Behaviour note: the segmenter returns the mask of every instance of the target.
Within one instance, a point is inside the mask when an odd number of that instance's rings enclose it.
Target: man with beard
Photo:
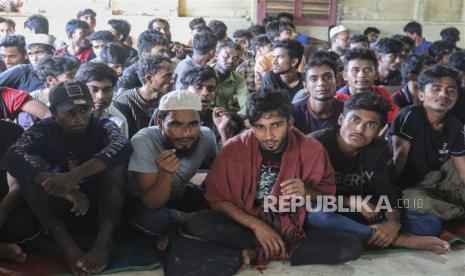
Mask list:
[[[220,44],[217,49],[217,62],[215,68],[219,79],[219,83],[217,87],[217,94],[215,98],[215,105],[226,109],[227,111],[241,114],[245,114],[245,105],[248,93],[246,80],[238,73],[235,70],[240,60],[241,54],[241,49],[240,45],[230,42],[225,42],[227,43]]]
[[[335,97],[341,101],[345,101],[352,95],[364,92],[373,92],[381,95],[387,99],[391,106],[391,111],[388,116],[388,122],[391,123],[398,111],[397,107],[394,103],[389,93],[384,88],[374,85],[376,77],[376,70],[378,63],[376,56],[371,50],[363,49],[352,49],[344,57],[344,65],[343,78],[347,81],[347,85],[339,89]]]
[[[375,85],[396,86],[400,86],[402,81],[402,76],[400,71],[400,67],[403,60],[403,43],[398,40],[391,38],[383,38],[376,43],[375,52],[377,56],[378,61],[377,76],[377,80],[375,81]]]
[[[129,169],[134,186],[133,196],[128,202],[128,221],[145,232],[157,235],[167,233],[174,228],[181,222],[186,219],[185,212],[191,212],[208,208],[201,189],[190,184],[190,180],[203,163],[209,165],[216,155],[217,151],[215,136],[211,130],[200,126],[201,99],[195,94],[185,90],[173,91],[163,96],[160,102],[157,126],[145,128],[139,131],[131,140],[134,150],[129,163]]]
[[[94,58],[94,55],[91,44],[88,40],[90,33],[90,26],[84,21],[77,19],[73,19],[68,21],[66,25],[66,31],[69,42],[70,43],[64,46],[64,47],[57,50],[55,54],[61,54],[75,56],[79,60],[81,64],[86,62]]]
[[[158,106],[160,98],[170,90],[172,86],[173,65],[169,58],[162,56],[152,56],[139,61],[139,66],[138,77],[143,86],[124,91],[114,99],[113,104],[125,117],[128,123],[129,131],[129,137],[131,137],[139,130],[148,126],[152,115],[154,111]]]
[[[187,231],[190,235],[231,248],[241,250],[243,265],[255,264],[259,266],[276,259],[290,260],[291,265],[299,265],[320,263],[331,264],[357,259],[362,252],[362,244],[354,235],[338,232],[303,228],[306,212],[304,207],[297,207],[290,202],[291,197],[311,196],[313,200],[322,195],[333,195],[335,191],[334,172],[326,152],[320,143],[313,138],[307,137],[293,127],[293,120],[291,114],[291,102],[287,94],[270,89],[266,90],[262,88],[258,92],[251,94],[247,106],[247,118],[252,125],[251,129],[230,139],[216,158],[207,177],[205,197],[213,210],[202,211],[194,215],[188,222]]]
[[[343,102],[334,98],[336,91],[336,64],[328,59],[313,59],[306,65],[304,87],[307,92],[307,96],[305,98],[293,103],[293,110],[292,115],[295,121],[294,126],[306,135],[314,131],[331,127],[336,126],[339,116],[342,112],[343,108]]]
[[[200,111],[201,125],[210,128],[215,134],[218,147],[220,150],[223,144],[231,137],[237,134],[245,128],[242,118],[236,114],[227,112],[223,107],[212,107],[212,103],[215,97],[218,80],[214,69],[209,66],[202,66],[190,69],[184,73],[181,80],[182,88],[196,94],[201,98],[202,110]],[[157,108],[153,113],[150,126],[155,126],[159,111]]]
[[[92,96],[94,105],[93,110],[93,115],[98,118],[107,118],[115,123],[120,129],[122,134],[128,137],[128,126],[126,118],[120,111],[110,104],[111,104],[113,97],[113,88],[117,80],[117,76],[113,69],[104,63],[98,62],[88,62],[80,67],[76,75],[75,79],[86,84],[90,91]]]
[[[261,87],[269,89],[272,88],[280,90],[284,90],[290,93],[289,96],[292,99],[299,90],[303,89],[302,74],[297,71],[297,68],[301,61],[303,54],[303,46],[299,41],[293,40],[283,40],[281,41],[277,41],[273,43],[272,60],[272,71],[267,71],[263,77]]]
[[[335,52],[342,57],[343,56],[345,55],[346,51],[347,51],[349,38],[350,38],[349,31],[345,26],[341,25],[336,25],[334,26],[330,26],[329,29],[329,40],[331,48],[330,50]]]
[[[126,165],[132,151],[130,143],[119,131],[116,125],[107,119],[96,118],[92,116],[92,97],[86,85],[82,82],[66,81],[54,87],[50,92],[50,109],[54,118],[47,119],[25,131],[21,137],[8,151],[5,156],[5,165],[9,174],[17,179],[23,196],[45,231],[53,239],[53,245],[61,253],[68,268],[75,275],[87,275],[101,272],[109,263],[113,233],[119,219],[124,197],[124,190],[126,175]],[[85,253],[75,240],[76,235],[90,235],[96,238],[93,247]]]

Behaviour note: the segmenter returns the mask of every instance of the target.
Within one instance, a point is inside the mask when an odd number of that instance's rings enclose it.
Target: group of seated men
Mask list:
[[[62,257],[68,269],[76,276],[100,273],[109,265],[114,238],[125,224],[141,235],[150,235],[160,251],[168,250],[170,241],[180,231],[197,240],[236,250],[244,265],[264,265],[273,260],[289,260],[291,265],[334,264],[358,259],[366,247],[385,248],[391,246],[428,250],[438,255],[450,252],[449,244],[439,238],[444,222],[465,217],[465,80],[465,52],[450,43],[427,43],[417,22],[407,23],[403,34],[370,42],[367,37],[376,39],[376,27],[364,35],[356,34],[349,40],[349,30],[340,24],[329,29],[331,49],[315,50],[308,46],[321,45],[321,41],[295,33],[292,15],[282,14],[264,26],[256,25],[247,30],[236,30],[233,40],[226,36],[226,25],[221,21],[196,18],[189,23],[194,37],[186,45],[172,41],[169,23],[161,18],[151,20],[146,31],[138,35],[137,50],[126,44],[131,24],[115,18],[108,22],[108,30],[95,30],[96,12],[86,8],[66,24],[68,43],[57,48],[45,17],[36,14],[25,21],[25,29],[32,33],[25,38],[14,34],[14,21],[0,19],[0,30],[5,31],[0,41],[4,70],[0,75],[0,154],[1,160],[0,257],[27,264],[26,248],[34,248],[46,242]],[[85,251],[76,237],[91,234],[95,239],[91,248]]]

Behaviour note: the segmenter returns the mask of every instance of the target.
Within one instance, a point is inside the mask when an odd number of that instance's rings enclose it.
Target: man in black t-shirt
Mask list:
[[[423,212],[430,212],[442,218],[450,212],[450,202],[464,202],[463,194],[465,179],[465,145],[463,125],[448,111],[453,107],[457,100],[461,80],[458,71],[441,65],[437,65],[424,71],[420,76],[417,83],[419,90],[419,97],[422,103],[404,108],[395,119],[390,130],[396,171],[399,176],[399,184],[404,189],[414,187],[416,192],[412,194],[411,189],[403,190],[404,197],[408,194],[408,198],[413,200],[424,199]],[[450,168],[456,175],[456,180],[461,183],[453,187],[446,181],[441,181],[441,185],[428,189],[430,194],[426,194],[425,189],[420,182],[431,181],[429,173],[433,171],[442,170],[447,160]],[[462,210],[460,215],[464,215],[462,203],[458,208]],[[436,200],[432,201],[430,197],[431,193]]]
[[[302,59],[304,49],[301,43],[295,40],[283,40],[281,41],[277,41],[273,43],[272,62],[272,70],[265,73],[262,80],[262,88],[268,88],[281,89],[289,91],[291,100],[297,92],[303,88],[302,74],[296,71]]]
[[[428,214],[420,214],[416,212],[402,212],[398,207],[399,191],[396,184],[392,159],[385,141],[378,138],[379,133],[387,123],[387,115],[390,109],[389,102],[382,96],[368,92],[353,95],[345,104],[343,113],[339,119],[340,128],[332,128],[315,132],[311,135],[321,142],[327,151],[335,171],[336,181],[336,194],[342,198],[344,207],[348,207],[352,210],[356,208],[356,203],[353,196],[360,196],[369,202],[354,212],[343,212],[340,208],[337,213],[314,211],[309,213],[307,223],[311,226],[322,228],[346,231],[356,235],[369,244],[379,247],[395,246],[430,250],[437,254],[447,253],[450,249],[448,243],[434,236],[439,234],[441,229],[441,223],[438,218]],[[376,209],[382,206],[390,209]]]

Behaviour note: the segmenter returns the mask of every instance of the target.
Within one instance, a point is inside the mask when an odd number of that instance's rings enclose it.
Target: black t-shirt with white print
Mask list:
[[[339,128],[335,127],[316,131],[309,135],[319,141],[325,148],[329,156],[335,172],[336,188],[336,194],[344,196],[360,196],[364,197],[371,196],[370,202],[376,205],[380,196],[385,196],[391,205],[391,207],[397,207],[398,199],[400,195],[396,182],[391,154],[385,141],[381,139],[374,139],[371,143],[364,147],[353,157],[348,157],[344,156],[337,143],[337,138],[339,134]]]
[[[422,104],[418,104],[406,107],[399,112],[390,128],[389,136],[395,135],[410,142],[411,146],[405,167],[401,176],[400,175],[399,183],[402,188],[410,187],[418,183],[423,180],[427,173],[433,170],[439,170],[442,164],[451,156],[465,156],[465,136],[462,124],[451,114],[447,113],[443,119],[444,123],[443,129],[439,132],[434,130],[428,121],[426,111]]]
[[[280,171],[281,157],[282,159],[283,152],[275,153],[267,151],[260,149],[262,156],[262,162],[260,166],[260,171],[258,176],[257,187],[256,199],[263,202],[264,197],[271,195],[273,187],[275,184],[278,175]]]

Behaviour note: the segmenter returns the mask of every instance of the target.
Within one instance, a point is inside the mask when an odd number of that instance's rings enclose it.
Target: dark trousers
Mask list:
[[[323,230],[310,228],[306,230],[306,237],[300,241],[298,247],[290,257],[290,262],[292,266],[312,264],[335,264],[357,259],[361,256],[363,250],[363,246],[361,242],[356,236],[347,233],[330,230]],[[218,243],[224,246],[236,249],[251,249],[256,247],[255,236],[251,230],[239,224],[228,217],[222,215],[214,211],[206,210],[195,214],[189,221],[187,227],[187,232],[192,235],[208,241]]]
[[[158,235],[168,233],[180,226],[179,219],[179,215],[178,211],[189,213],[210,208],[203,195],[205,192],[197,187],[188,186],[181,198],[168,201],[166,205],[160,208],[154,209],[149,209],[144,206],[139,198],[134,197],[128,198],[125,208],[125,216],[127,221],[144,232],[153,235]]]
[[[22,243],[32,240],[40,235],[42,231],[39,222],[35,218],[33,214],[30,209],[26,206],[21,206],[16,210],[9,214],[8,218],[6,220],[0,228],[0,243],[7,243],[11,242]]]
[[[80,191],[84,193],[88,198],[90,204],[88,212],[83,216],[76,216],[70,212],[73,204],[62,198],[53,197],[49,194],[39,185],[35,183],[20,183],[21,193],[44,229],[48,230],[53,228],[67,226],[71,233],[76,234],[84,234],[97,233],[100,224],[106,221],[118,222],[124,200],[127,172],[126,165],[108,169],[99,174],[91,177],[84,182],[80,184]]]

